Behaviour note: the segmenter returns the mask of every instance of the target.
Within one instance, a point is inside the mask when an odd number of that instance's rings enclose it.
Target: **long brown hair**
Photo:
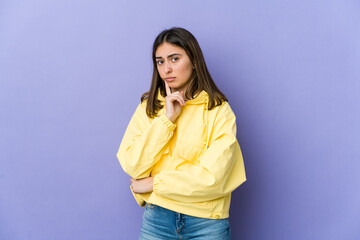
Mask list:
[[[158,47],[165,42],[178,46],[185,50],[195,68],[190,78],[186,93],[186,98],[191,99],[198,93],[204,90],[209,94],[209,100],[208,109],[210,110],[215,107],[222,104],[222,102],[227,101],[227,99],[223,93],[217,88],[207,68],[200,46],[194,36],[188,31],[182,28],[171,28],[161,32],[154,41],[152,54],[153,66],[152,82],[151,83],[150,90],[142,95],[141,102],[147,99],[146,110],[147,115],[151,118],[156,117],[158,110],[163,109],[163,106],[158,98],[157,100],[158,90],[164,98],[166,95],[165,85],[158,72],[155,53]]]

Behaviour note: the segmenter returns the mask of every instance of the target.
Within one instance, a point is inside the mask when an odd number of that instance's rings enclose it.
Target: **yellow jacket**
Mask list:
[[[236,138],[236,125],[235,116],[227,101],[211,110],[207,110],[208,100],[208,94],[203,90],[198,96],[187,102],[177,120],[173,124],[165,115],[165,107],[158,112],[158,116],[150,119],[146,114],[146,101],[139,104],[127,128],[118,151],[117,156],[124,171],[134,179],[140,179],[154,175],[153,191],[145,194],[133,194],[138,204],[143,207],[146,202],[158,205],[171,210],[193,216],[212,219],[227,218],[229,214],[231,192],[246,180],[244,165],[240,148]],[[165,104],[163,97],[159,94],[158,98]]]

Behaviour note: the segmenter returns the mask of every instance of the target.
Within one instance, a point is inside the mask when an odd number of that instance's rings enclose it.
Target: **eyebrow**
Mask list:
[[[182,55],[178,53],[174,53],[169,55],[168,54],[167,58],[170,58],[177,55],[183,56]],[[155,59],[162,59],[162,57],[158,56],[159,57],[155,57]]]

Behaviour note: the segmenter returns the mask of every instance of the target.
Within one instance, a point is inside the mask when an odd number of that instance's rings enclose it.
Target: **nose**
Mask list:
[[[170,63],[166,61],[165,64],[165,68],[164,66],[165,73],[171,73],[172,72],[172,68],[171,63]]]

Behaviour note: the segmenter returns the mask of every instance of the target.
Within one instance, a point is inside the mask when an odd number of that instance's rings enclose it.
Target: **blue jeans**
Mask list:
[[[228,219],[211,219],[195,217],[175,212],[153,204],[146,204],[143,216],[143,221],[139,240],[155,240],[186,239],[209,240],[229,240],[231,233]]]

